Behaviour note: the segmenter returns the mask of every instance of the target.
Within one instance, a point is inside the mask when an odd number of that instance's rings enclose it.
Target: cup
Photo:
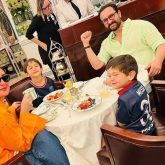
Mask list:
[[[30,88],[29,88],[24,91],[23,90],[23,94],[28,94],[29,96],[30,98],[31,96],[32,101],[36,99],[37,97],[37,95],[34,88],[32,87]]]
[[[73,86],[73,82],[71,80],[67,80],[65,84],[65,86],[67,89],[71,89]]]
[[[108,88],[109,87],[106,87],[102,85],[102,87],[101,85],[98,89],[99,94],[102,98],[109,97],[111,93],[110,92]]]
[[[70,89],[70,93],[73,98],[73,99],[78,100],[79,98],[80,91],[78,90],[79,89],[74,87]]]

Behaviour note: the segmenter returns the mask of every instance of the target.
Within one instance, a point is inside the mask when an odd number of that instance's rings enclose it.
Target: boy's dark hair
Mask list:
[[[130,55],[121,55],[119,56],[118,56],[109,60],[106,66],[106,70],[108,70],[110,68],[118,68],[119,70],[120,71],[127,75],[128,75],[130,71],[134,71],[136,72],[136,76],[135,74],[134,80],[138,79],[137,78],[138,68],[137,62],[136,62],[135,58]]]
[[[31,59],[28,59],[25,63],[23,67],[23,70],[26,74],[27,72],[27,67],[30,62],[34,62],[37,63],[42,69],[42,65],[38,60],[34,58],[29,58]]]
[[[101,12],[107,8],[110,7],[112,7],[115,11],[116,12],[118,13],[118,6],[117,8],[116,4],[112,3],[109,3],[101,7],[98,14],[100,18],[100,16]]]

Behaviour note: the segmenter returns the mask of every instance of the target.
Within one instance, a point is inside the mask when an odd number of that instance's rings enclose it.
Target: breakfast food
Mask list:
[[[96,99],[92,99],[91,97],[88,97],[88,98],[84,100],[79,104],[77,108],[80,110],[82,110],[92,107],[95,103],[96,105],[95,100]]]
[[[54,94],[49,95],[47,98],[48,101],[52,101],[56,100],[62,96],[63,94],[63,92],[61,91],[59,92],[57,92]]]

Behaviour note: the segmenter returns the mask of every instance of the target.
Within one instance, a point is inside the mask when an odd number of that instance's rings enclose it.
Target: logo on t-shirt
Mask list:
[[[49,86],[49,91],[52,92],[54,91],[54,87],[53,86]]]
[[[145,91],[145,90],[144,86],[141,85],[137,90],[136,92],[140,97]]]

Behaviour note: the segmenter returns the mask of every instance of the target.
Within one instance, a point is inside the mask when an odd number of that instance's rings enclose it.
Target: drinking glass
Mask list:
[[[71,109],[72,100],[72,96],[69,90],[65,93],[65,94],[63,98],[63,101],[68,105],[69,109],[68,108],[69,113],[69,117],[71,117],[71,111],[72,107]]]
[[[108,76],[106,75],[103,77],[102,78],[101,86],[98,87],[98,91],[100,96],[106,98],[104,97],[109,97],[110,95],[110,87],[104,83],[104,82],[108,80]]]
[[[69,89],[73,88],[73,82],[71,80],[67,80],[64,85],[65,85],[66,88]]]

